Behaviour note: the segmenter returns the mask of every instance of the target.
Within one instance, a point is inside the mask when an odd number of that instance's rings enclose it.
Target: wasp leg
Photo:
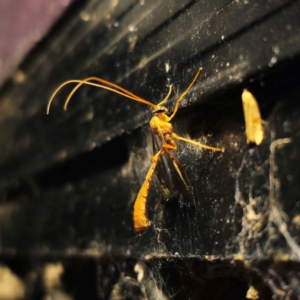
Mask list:
[[[217,151],[224,152],[224,148],[218,148],[209,146],[193,141],[193,140],[181,137],[174,133],[172,133],[172,137],[178,140],[180,140],[184,141],[188,143],[190,143],[202,148],[209,149],[215,151]]]
[[[160,185],[160,195],[159,200],[156,204],[155,206],[155,210],[160,206],[162,199],[162,195],[163,191],[162,193],[162,188]]]
[[[192,81],[188,87],[180,96],[176,102],[173,113],[172,114],[169,118],[169,121],[175,116],[178,110],[179,104],[192,87],[199,76],[201,72],[202,68],[199,68],[198,71]]]
[[[160,156],[164,153],[165,149],[162,149],[154,155],[151,159],[152,163],[149,170],[147,174],[144,182],[139,192],[134,205],[133,219],[134,223],[134,228],[136,232],[136,233],[141,234],[152,224],[148,218],[147,209],[147,204],[149,192],[149,190],[154,171],[158,162]]]
[[[166,97],[158,104],[157,103],[157,107],[158,105],[159,107],[164,105],[166,103],[170,96],[172,91],[173,87],[171,84],[169,87],[169,91]]]

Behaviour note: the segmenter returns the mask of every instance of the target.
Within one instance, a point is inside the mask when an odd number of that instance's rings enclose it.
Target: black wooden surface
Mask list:
[[[21,277],[49,261],[63,263],[65,272],[63,279],[64,289],[76,299],[83,298],[79,292],[71,292],[74,286],[93,291],[92,299],[118,299],[119,295],[155,299],[196,299],[202,295],[206,299],[241,299],[252,284],[260,291],[261,300],[280,292],[298,297],[299,225],[299,120],[300,113],[299,98],[300,2],[296,1],[192,1],[88,1],[74,6],[70,11],[20,67],[25,76],[24,83],[8,82],[0,94],[0,185],[1,189],[0,240],[3,261]],[[182,103],[173,123],[176,133],[209,145],[226,148],[224,153],[216,153],[179,142],[176,155],[185,166],[193,187],[196,207],[191,207],[183,197],[173,201],[164,201],[158,209],[153,209],[160,195],[158,183],[154,180],[150,193],[148,210],[152,225],[141,237],[134,234],[132,218],[133,203],[149,167],[152,153],[151,131],[148,124],[152,112],[147,106],[92,87],[83,87],[74,96],[66,113],[62,111],[63,102],[71,88],[66,87],[54,100],[49,117],[45,115],[46,104],[53,90],[65,80],[96,75],[116,83],[144,98],[157,103],[165,96],[172,82],[178,95],[188,86],[199,67],[204,68],[200,78]],[[260,146],[246,145],[241,97],[243,88],[248,88],[258,99],[264,121],[265,137]],[[95,279],[93,287],[87,287],[77,271]],[[28,264],[23,273],[15,266],[19,260]],[[175,100],[174,96],[167,104],[171,111]],[[38,297],[39,293],[27,291],[29,297]],[[74,270],[73,281],[67,275]],[[213,291],[215,285],[219,287],[219,292]]]

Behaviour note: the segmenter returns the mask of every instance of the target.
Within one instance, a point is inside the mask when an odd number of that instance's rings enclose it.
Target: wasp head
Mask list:
[[[163,106],[159,106],[159,107],[154,110],[153,109],[153,114],[167,113],[168,111],[168,109],[167,108]]]

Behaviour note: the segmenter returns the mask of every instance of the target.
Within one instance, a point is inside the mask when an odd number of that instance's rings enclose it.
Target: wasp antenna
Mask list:
[[[158,106],[146,100],[141,98],[136,95],[117,85],[97,77],[90,77],[83,80],[70,80],[65,82],[58,87],[54,92],[48,102],[46,110],[46,114],[49,114],[51,104],[54,98],[61,88],[68,84],[73,83],[77,83],[77,84],[69,94],[64,104],[64,110],[66,110],[69,102],[76,91],[83,85],[88,85],[104,89],[120,95],[130,99],[147,105],[152,107],[153,108],[157,110]],[[106,84],[104,85],[96,83],[90,82],[92,80],[96,81]]]
[[[69,84],[70,83],[74,82],[74,80],[70,80],[66,81],[59,86],[53,93],[50,98],[47,104],[46,113],[48,115],[50,111],[50,107],[52,103],[54,98],[56,95],[64,86]]]
[[[73,89],[70,93],[64,104],[64,110],[66,110],[69,102],[70,102],[71,98],[78,89],[83,85],[88,85],[107,90],[120,95],[122,96],[130,99],[147,105],[152,107],[157,110],[158,106],[146,100],[139,97],[120,87],[118,91],[116,88],[96,83],[91,82],[87,81],[92,79],[88,78],[84,80],[75,80],[71,81],[74,83],[78,83]],[[110,84],[113,85],[115,84]]]

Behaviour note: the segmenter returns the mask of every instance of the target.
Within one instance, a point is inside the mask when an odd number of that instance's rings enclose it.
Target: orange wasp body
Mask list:
[[[172,90],[172,86],[170,86],[168,94],[163,101],[156,105],[135,95],[123,88],[117,85],[97,77],[90,77],[83,80],[70,80],[65,82],[56,89],[49,101],[47,107],[47,114],[49,114],[50,106],[57,92],[64,86],[70,83],[77,83],[65,101],[64,107],[65,111],[69,102],[74,93],[83,85],[89,85],[108,90],[130,99],[147,105],[152,107],[154,116],[151,118],[150,124],[153,134],[158,135],[162,143],[161,149],[151,157],[152,163],[145,180],[139,192],[134,205],[133,219],[135,231],[139,234],[143,233],[151,224],[147,212],[147,203],[151,181],[153,177],[153,174],[161,156],[164,154],[168,155],[171,159],[174,167],[183,183],[188,189],[189,185],[189,181],[179,168],[182,167],[180,162],[171,151],[178,149],[174,139],[181,140],[193,144],[197,146],[215,151],[223,151],[223,149],[207,146],[186,138],[181,137],[174,133],[172,124],[170,122],[177,113],[180,101],[181,101],[191,88],[200,74],[201,70],[200,68],[189,86],[180,96],[177,100],[175,106],[173,113],[169,117],[167,114],[168,110],[163,105],[167,102]],[[102,84],[95,83],[90,81],[100,82]]]

